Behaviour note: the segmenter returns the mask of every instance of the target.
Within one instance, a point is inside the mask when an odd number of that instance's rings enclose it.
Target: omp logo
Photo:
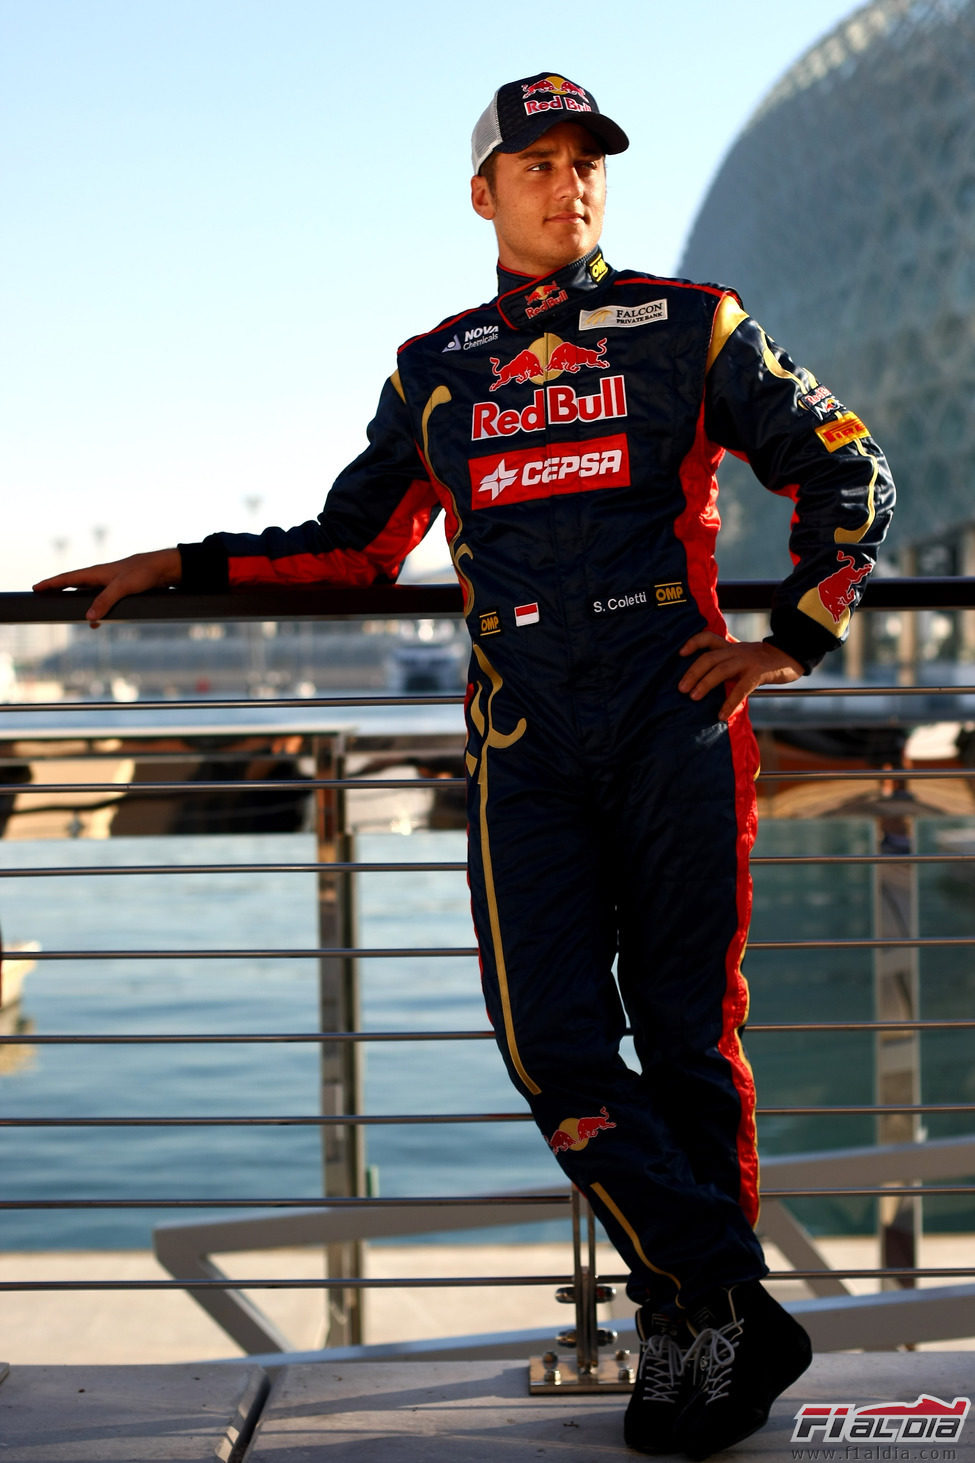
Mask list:
[[[484,636],[500,633],[502,628],[499,613],[496,609],[479,613],[479,635]]]
[[[529,404],[522,409],[512,408],[504,409],[495,401],[477,402],[473,405],[471,438],[475,441],[544,430],[547,426],[597,421],[602,419],[625,417],[627,413],[624,376],[612,375],[601,378],[598,391],[590,394],[580,394],[568,383],[553,384],[535,390]],[[598,366],[602,363],[597,360],[585,364]]]
[[[473,504],[474,509],[491,507],[500,500],[506,503],[532,500],[556,495],[630,485],[627,438],[623,433],[579,444],[552,445],[469,460]]]
[[[877,1444],[914,1443],[937,1446],[920,1457],[948,1456],[938,1451],[941,1445],[959,1439],[971,1405],[970,1398],[956,1397],[950,1404],[928,1394],[920,1394],[914,1403],[895,1402],[865,1406],[843,1403],[804,1404],[796,1413],[792,1442]],[[855,1456],[860,1449],[846,1451]],[[895,1456],[910,1457],[906,1452]],[[877,1457],[890,1455],[877,1452]],[[794,1457],[803,1456],[794,1450]]]

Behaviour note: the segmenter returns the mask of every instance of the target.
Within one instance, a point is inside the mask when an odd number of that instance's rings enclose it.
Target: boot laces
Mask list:
[[[700,1332],[689,1349],[684,1364],[690,1368],[695,1388],[703,1393],[706,1404],[723,1399],[727,1394],[732,1378],[732,1369],[737,1353],[737,1343],[742,1331],[741,1322],[732,1321],[721,1327],[709,1327]]]
[[[653,1332],[646,1342],[641,1359],[637,1384],[644,1402],[675,1402],[685,1360],[685,1354],[672,1334],[663,1330]]]

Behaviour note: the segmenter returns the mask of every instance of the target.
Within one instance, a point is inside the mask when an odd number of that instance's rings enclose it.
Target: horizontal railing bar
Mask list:
[[[240,1278],[202,1279],[194,1278],[154,1279],[16,1280],[0,1281],[0,1291],[197,1291],[210,1290],[233,1291],[290,1289],[294,1290],[361,1289],[429,1289],[536,1286],[562,1286],[573,1279],[571,1273],[541,1275],[365,1277],[357,1276],[301,1278]],[[975,1267],[956,1267],[878,1268],[836,1268],[770,1271],[766,1280],[815,1280],[827,1278],[868,1279],[934,1279],[965,1278],[975,1275]],[[625,1284],[630,1277],[624,1274],[597,1275],[596,1283]]]
[[[252,619],[272,621],[310,619],[460,618],[463,613],[462,595],[456,583],[353,586],[314,585],[252,589],[220,594],[196,594],[160,590],[126,597],[113,608],[105,623],[135,621],[192,621],[206,623]],[[863,588],[862,608],[869,610],[910,609],[959,609],[975,606],[975,580],[967,576],[892,576],[873,579]],[[73,623],[83,621],[94,596],[83,591],[40,593],[19,591],[0,594],[0,623]],[[765,610],[771,607],[778,585],[776,580],[720,580],[716,590],[721,609],[727,612]]]
[[[360,1196],[333,1196],[252,1198],[136,1199],[0,1200],[0,1210],[56,1210],[168,1208],[181,1209],[214,1208],[269,1208],[374,1209],[517,1207],[528,1204],[568,1208],[571,1198],[570,1191],[561,1194],[541,1193],[497,1194],[396,1198],[379,1198]],[[912,1187],[909,1192],[915,1194],[920,1191]]]
[[[392,958],[476,957],[476,947],[327,947],[293,948],[216,949],[200,947],[192,950],[140,950],[108,949],[84,950],[38,950],[29,952],[28,959],[40,961],[84,960],[96,959],[119,960],[253,959]]]
[[[66,1128],[247,1127],[272,1126],[293,1127],[461,1125],[483,1123],[531,1122],[530,1113],[503,1112],[498,1113],[274,1115],[141,1116],[29,1117],[0,1116],[0,1128]],[[756,1116],[827,1116],[908,1114],[933,1115],[975,1113],[975,1103],[872,1104],[818,1106],[758,1106]]]
[[[975,766],[962,767],[915,768],[898,766],[894,768],[847,768],[819,771],[789,771],[761,772],[755,781],[769,783],[786,781],[807,784],[841,781],[912,781],[966,779],[975,777]],[[892,809],[896,809],[899,801],[896,794],[889,797]]]
[[[275,1197],[174,1199],[170,1198],[39,1200],[24,1199],[0,1200],[0,1211],[46,1211],[165,1209],[300,1208],[306,1209],[435,1207],[439,1208],[516,1206],[528,1203],[567,1207],[570,1197],[566,1196],[473,1196],[466,1198],[425,1198],[397,1199],[313,1197],[309,1198],[283,1198]],[[951,1197],[975,1194],[975,1184],[930,1185],[910,1184],[858,1187],[760,1189],[762,1199],[884,1197]]]
[[[342,1043],[389,1043],[483,1040],[494,1041],[497,1035],[489,1029],[434,1031],[426,1030],[386,1032],[364,1031],[335,1031],[260,1033],[209,1033],[39,1034],[25,1033],[0,1035],[0,1046],[13,1045],[39,1046],[114,1045],[301,1044]],[[748,1023],[748,1035],[807,1032],[834,1034],[842,1032],[925,1032],[975,1029],[975,1018],[947,1018],[909,1021],[785,1022]],[[633,1035],[628,1027],[623,1035]]]
[[[353,1276],[337,1279],[322,1277],[310,1279],[220,1279],[126,1280],[0,1281],[0,1291],[128,1291],[218,1290],[229,1291],[255,1290],[400,1289],[412,1288],[435,1289],[496,1286],[561,1286],[572,1280],[571,1271],[560,1274],[541,1275],[469,1277],[366,1278]]]
[[[4,703],[4,712],[22,714],[51,710],[78,715],[109,711],[179,711],[200,709],[225,710],[254,709],[254,697],[239,696],[222,698],[166,699],[142,699],[130,702],[104,700]],[[867,686],[854,684],[822,686],[794,683],[787,687],[763,686],[750,693],[750,698],[766,699],[784,696],[817,699],[829,698],[926,697],[952,698],[975,695],[975,685],[893,685]],[[409,708],[420,706],[463,706],[463,693],[448,694],[368,695],[321,696],[304,698],[284,697],[260,698],[260,708],[302,713],[312,709],[351,709],[375,707]],[[308,735],[328,735],[328,729],[300,726],[296,730]]]
[[[379,778],[323,778],[294,779],[125,782],[18,783],[12,786],[17,795],[56,796],[75,794],[110,795],[130,801],[144,796],[225,792],[296,792],[311,793],[318,790],[389,791],[460,788],[466,786],[465,778],[456,777]],[[975,766],[969,767],[876,769],[864,768],[811,771],[761,772],[756,780],[760,783],[799,782],[812,785],[840,781],[884,781],[965,780],[975,777]],[[891,798],[891,807],[897,811],[897,798]]]
[[[886,868],[904,865],[967,864],[975,862],[975,854],[892,854],[875,853],[860,855],[778,855],[752,856],[750,860],[751,866],[774,866],[779,865],[800,866],[817,865],[822,866],[845,865],[881,865]]]
[[[467,873],[467,861],[363,862],[338,861],[302,862],[231,863],[70,866],[54,865],[0,869],[0,878],[131,876],[288,873],[314,874],[325,873]],[[861,855],[785,855],[753,856],[750,861],[753,866],[799,865],[803,866],[862,865],[882,865],[886,868],[903,865],[975,864],[975,854],[925,854],[887,855],[878,853]]]
[[[37,866],[0,870],[0,878],[46,877],[127,876],[146,876],[183,874],[206,875],[217,873],[245,874],[292,873],[316,874],[321,873],[451,872],[467,873],[467,861],[367,862],[298,862],[187,864],[157,865]],[[948,855],[944,861],[975,861],[975,855]]]
[[[380,778],[234,779],[221,779],[138,782],[87,782],[10,784],[15,794],[60,795],[83,792],[94,794],[118,794],[128,801],[146,794],[237,792],[311,792],[328,789],[341,789],[361,791],[416,790],[465,786],[465,778],[457,777]],[[0,784],[6,790],[7,784]]]
[[[472,958],[477,956],[477,947],[370,947],[252,948],[214,949],[201,947],[192,950],[164,949],[35,950],[28,957],[35,961],[106,960],[273,959],[434,958],[441,957]],[[749,952],[781,950],[839,950],[923,948],[965,948],[975,945],[975,936],[928,936],[897,939],[859,938],[830,940],[750,941]]]
[[[375,707],[410,708],[420,706],[463,706],[463,692],[449,694],[355,695],[300,698],[288,697],[254,699],[250,696],[219,698],[167,699],[142,699],[130,702],[106,700],[4,703],[4,712],[20,714],[55,710],[59,713],[86,714],[108,711],[120,711],[253,710],[256,705],[263,709],[284,710],[302,714],[311,709],[349,709]],[[331,730],[326,727],[310,727],[300,724],[294,728],[296,734],[328,736]],[[151,735],[158,737],[162,729],[155,726]],[[224,728],[217,734],[228,735],[228,729]],[[205,735],[206,728],[199,728],[200,733]]]

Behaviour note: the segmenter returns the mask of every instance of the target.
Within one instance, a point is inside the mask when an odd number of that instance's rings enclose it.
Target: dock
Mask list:
[[[528,1356],[472,1360],[452,1357],[449,1339],[434,1358],[360,1360],[320,1351],[323,1301],[307,1291],[260,1291],[260,1302],[295,1344],[296,1353],[248,1359],[183,1291],[13,1291],[4,1293],[0,1356],[6,1365],[0,1387],[0,1459],[5,1463],[297,1463],[536,1463],[592,1463],[635,1456],[623,1444],[620,1422],[626,1396],[616,1395],[530,1395]],[[834,1443],[833,1460],[887,1459],[975,1461],[975,1418],[959,1417],[958,1398],[975,1402],[975,1314],[969,1339],[925,1343],[911,1351],[817,1354],[810,1371],[777,1401],[768,1426],[722,1458],[825,1461],[823,1437],[792,1440],[802,1406],[914,1404],[927,1397],[956,1413],[914,1428],[941,1426],[941,1436],[899,1441],[890,1437]],[[548,1291],[529,1287],[368,1292],[368,1341],[375,1344],[551,1327],[552,1336],[572,1319]],[[555,1273],[566,1267],[564,1245],[370,1246],[370,1275],[429,1273]],[[0,1256],[0,1280],[161,1279],[164,1273],[148,1252],[53,1252]],[[235,1256],[234,1274],[271,1277],[313,1275],[321,1259],[305,1249]],[[925,1236],[925,1264],[958,1263],[971,1245],[970,1237]],[[825,1241],[833,1263],[855,1265],[870,1257],[874,1242],[866,1238]],[[632,1344],[632,1306],[619,1296],[609,1308],[622,1345]],[[785,1303],[801,1294],[801,1285],[789,1282],[774,1287]]]

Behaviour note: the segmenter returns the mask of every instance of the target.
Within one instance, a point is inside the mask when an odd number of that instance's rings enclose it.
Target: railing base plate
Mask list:
[[[633,1389],[632,1362],[635,1366],[635,1357],[624,1362],[608,1357],[600,1360],[595,1371],[580,1371],[575,1357],[560,1357],[554,1362],[542,1357],[531,1357],[529,1372],[529,1392],[534,1395],[601,1393],[628,1393]]]

